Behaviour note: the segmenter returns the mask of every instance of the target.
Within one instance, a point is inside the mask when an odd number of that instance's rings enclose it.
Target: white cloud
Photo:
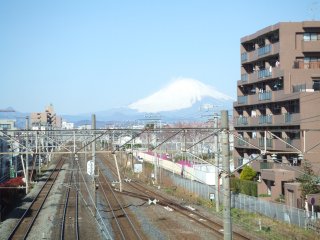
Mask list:
[[[205,97],[211,97],[215,99],[224,101],[233,100],[232,98],[226,95],[215,90],[212,86],[206,85],[199,81],[194,79],[186,78],[177,78],[169,85],[149,96],[145,98],[139,100],[129,105],[129,108],[136,110],[140,112],[148,112],[153,113],[165,111],[171,111],[178,110],[191,107],[195,103]]]

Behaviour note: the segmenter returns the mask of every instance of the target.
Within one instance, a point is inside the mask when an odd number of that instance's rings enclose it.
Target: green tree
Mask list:
[[[317,177],[314,173],[312,166],[307,160],[304,160],[303,169],[304,174],[303,174],[298,178],[297,179],[298,182],[300,182],[301,196],[302,199],[305,199],[308,194],[312,194],[319,193],[320,191],[320,189],[318,185],[318,181]]]
[[[243,169],[240,175],[240,179],[243,180],[247,180],[252,181],[256,175],[257,174],[255,170],[250,166],[246,165]]]

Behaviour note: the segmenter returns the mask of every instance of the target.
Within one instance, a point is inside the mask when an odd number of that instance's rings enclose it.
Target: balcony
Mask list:
[[[234,124],[237,126],[246,126],[248,123],[248,118],[246,117],[241,116],[236,118],[235,119]]]
[[[247,52],[245,52],[241,54],[241,62],[246,62],[248,60],[248,56]]]
[[[238,96],[238,99],[237,103],[240,104],[247,104],[248,102],[248,96]]]
[[[259,125],[272,124],[273,122],[273,115],[260,115],[259,118]]]
[[[266,145],[266,148],[272,149],[273,147],[273,139],[267,138],[268,139],[262,138],[258,138],[259,147],[262,148],[264,148]]]
[[[254,117],[241,117],[235,118],[235,127],[249,127],[265,125],[269,125],[271,124],[275,126],[280,126],[299,125],[300,123],[300,113],[284,113],[286,114],[268,115],[262,115]]]
[[[268,44],[270,45],[266,45],[263,47],[258,49],[258,56],[260,57],[267,54],[271,53],[272,47],[272,45]]]
[[[285,152],[294,152],[298,151],[295,149],[301,149],[301,139],[290,139],[290,138],[279,140],[281,139],[275,138],[267,138],[266,141],[266,148],[269,150]],[[236,141],[235,142],[235,147],[238,148],[245,148],[250,149],[255,148],[252,146],[255,146],[261,149],[265,149],[265,139],[266,138],[263,137],[259,138],[253,138],[255,139],[249,138],[241,138]]]
[[[278,169],[263,169],[265,170],[261,171],[261,178],[266,180],[273,181],[291,181],[295,179],[295,172],[290,170]]]
[[[279,52],[280,47],[279,42],[277,42],[273,44],[266,45],[251,52],[245,52],[241,54],[241,61],[243,64],[256,61],[260,58],[265,57],[272,55],[278,54]]]
[[[258,73],[258,79],[270,77],[272,76],[272,69],[271,71],[268,69],[261,69],[263,70],[259,70]]]
[[[247,82],[248,80],[248,74],[241,74],[241,82]]]
[[[284,123],[286,124],[290,124],[294,123],[299,124],[300,122],[300,113],[285,113],[284,116]]]
[[[297,69],[319,69],[320,67],[320,62],[309,62],[299,61],[295,61],[294,64],[294,68]]]
[[[241,76],[241,80],[238,81],[238,86],[245,84],[250,84],[265,80],[271,79],[274,78],[278,78],[283,77],[284,73],[285,72],[278,67],[273,67],[271,73],[269,69],[267,72],[266,68],[263,73],[263,70],[252,72],[254,73],[246,74],[242,74]]]
[[[271,100],[272,98],[272,92],[270,91],[266,91],[268,92],[259,92],[258,95],[258,100],[261,101]]]
[[[237,138],[236,142],[235,140],[234,143],[234,147],[239,148],[252,148],[252,145],[256,146],[257,147],[258,147],[258,143],[257,139],[245,138]]]
[[[265,103],[272,102],[283,101],[284,97],[285,96],[285,100],[291,100],[298,99],[300,96],[301,92],[299,92],[292,94],[287,94],[285,95],[284,90],[280,90],[276,91],[271,91],[250,95],[238,96],[237,102],[233,102],[235,107],[242,105],[251,105]]]
[[[299,139],[292,139],[288,138],[287,139],[283,139],[284,141],[279,140],[281,139],[273,139],[273,150],[282,151],[297,151],[291,146],[293,146],[298,149],[302,148],[301,147],[301,140]]]
[[[251,165],[253,169],[257,172],[261,172],[262,169],[272,169],[274,165],[274,162],[268,162],[264,160],[259,160],[251,162]]]
[[[318,52],[320,48],[320,42],[319,40],[315,41],[306,41],[302,40],[301,42],[301,46],[302,52]]]
[[[300,123],[300,113],[284,113],[286,114],[273,115],[273,125],[299,125]]]
[[[248,142],[249,140],[249,138],[238,138],[237,141],[238,145],[237,143],[237,146],[242,147],[249,146]]]

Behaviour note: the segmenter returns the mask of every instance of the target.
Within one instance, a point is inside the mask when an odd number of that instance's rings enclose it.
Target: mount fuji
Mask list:
[[[213,86],[207,85],[197,80],[189,78],[178,78],[160,90],[144,98],[138,100],[132,103],[127,106],[115,108],[95,113],[97,118],[102,121],[132,121],[144,118],[147,116],[160,116],[163,121],[195,121],[200,119],[205,114],[214,114],[212,113],[224,109],[232,109],[233,98],[216,90]],[[66,115],[62,117],[69,121],[89,120],[92,115],[86,114],[80,114],[82,115],[71,116]]]

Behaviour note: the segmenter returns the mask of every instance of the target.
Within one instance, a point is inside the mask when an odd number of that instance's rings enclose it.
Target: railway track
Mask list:
[[[185,216],[191,220],[213,231],[214,235],[218,237],[223,238],[223,224],[219,222],[213,220],[201,214],[200,213],[189,208],[176,203],[157,192],[145,187],[144,185],[136,181],[127,182],[130,186],[143,194],[143,199],[147,198],[150,199],[157,199],[161,205],[166,206],[181,214]],[[245,234],[233,230],[233,239],[245,240],[252,239]]]
[[[134,189],[136,191],[129,191],[123,190],[122,194],[123,194],[138,198],[146,201],[156,199],[160,201],[157,204],[170,208],[191,220],[191,221],[195,222],[208,229],[210,229],[217,238],[223,238],[223,221],[218,222],[211,219],[203,215],[198,212],[186,207],[176,203],[169,199],[164,196],[164,195],[152,190],[135,180],[126,183],[130,189]],[[246,239],[254,239],[254,237],[248,236],[248,234],[240,229],[238,229],[233,231],[233,239],[245,240]],[[108,164],[108,166],[112,172],[116,175],[115,167]]]
[[[112,187],[106,178],[103,173],[100,172],[98,180],[99,185],[102,192],[108,205],[108,210],[111,215],[111,224],[114,231],[114,235],[115,239],[143,239],[137,230],[136,227],[131,220],[129,214],[125,210],[121,202],[116,195]]]
[[[52,187],[54,184],[65,161],[65,158],[62,157],[59,161],[56,166],[52,171],[50,175],[47,179],[45,183],[42,187],[39,192],[30,205],[26,210],[9,236],[8,239],[19,239],[19,240],[27,238],[31,230],[34,225],[37,218],[50,192]]]
[[[63,213],[60,232],[60,239],[74,239],[78,240],[79,238],[79,230],[78,215],[79,217],[78,210],[78,193],[75,186],[73,186],[75,181],[76,176],[75,175],[73,170],[70,174],[69,181],[67,188],[66,197],[65,197]]]

